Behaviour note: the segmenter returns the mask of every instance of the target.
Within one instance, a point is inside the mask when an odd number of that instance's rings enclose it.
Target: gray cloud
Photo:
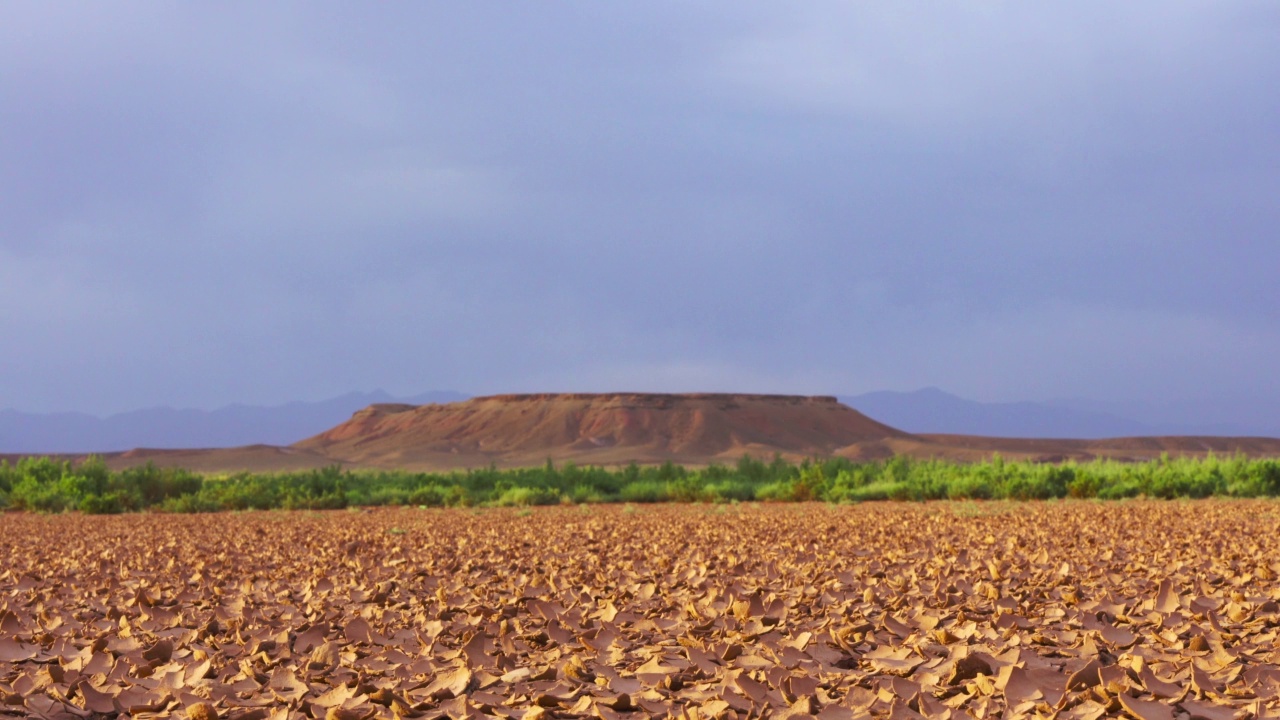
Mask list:
[[[935,385],[989,401],[1063,396],[1140,398],[1280,395],[1269,361],[1280,350],[1277,228],[1280,155],[1278,12],[1271,3],[1085,3],[1062,9],[1001,2],[959,6],[808,4],[801,10],[751,3],[513,6],[321,5],[19,7],[0,34],[0,334],[11,344],[0,360],[0,407],[110,411],[160,403],[201,406],[321,397],[378,385],[402,394],[443,386],[473,392],[546,389],[734,389],[845,393]]]

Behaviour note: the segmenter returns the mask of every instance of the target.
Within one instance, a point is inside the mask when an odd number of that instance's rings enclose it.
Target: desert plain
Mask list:
[[[1207,718],[1280,717],[1280,503],[1264,500],[1096,502],[599,506],[523,509],[417,509],[111,516],[8,514],[0,518],[0,715],[40,717],[398,718],[894,717]]]
[[[745,455],[767,460],[779,456],[791,461],[835,456],[861,462],[903,457],[977,463],[999,453],[1006,458],[1051,463],[1107,458],[1136,463],[1168,455],[1178,457],[1229,456],[1280,457],[1280,437],[1137,437],[1098,439],[1033,439],[908,433],[875,420],[829,396],[767,395],[735,393],[613,393],[545,393],[478,397],[458,402],[422,405],[376,404],[354,413],[349,420],[287,446],[255,445],[234,448],[136,449],[101,454],[112,469],[152,464],[209,473],[293,471],[337,465],[352,469],[439,471],[490,467],[517,468],[541,465],[548,460],[598,466],[653,465],[670,461],[685,465],[732,464]],[[15,463],[21,456],[0,454],[0,459]],[[65,458],[84,460],[84,453]]]

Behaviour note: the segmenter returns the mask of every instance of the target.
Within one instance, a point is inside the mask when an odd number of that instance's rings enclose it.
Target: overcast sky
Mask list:
[[[937,386],[979,400],[1280,397],[1280,5],[1273,2],[698,3],[17,3],[4,7],[0,46],[0,408],[109,412],[163,404],[211,408],[234,402],[268,404],[381,387],[402,396],[436,388],[472,392],[639,389],[844,393]]]

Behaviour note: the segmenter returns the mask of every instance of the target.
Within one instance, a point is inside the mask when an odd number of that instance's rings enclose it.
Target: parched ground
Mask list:
[[[63,717],[106,715],[273,718],[594,717],[930,717],[1189,718],[1280,717],[1280,582],[1280,503],[1198,501],[1113,503],[575,507],[533,510],[395,510],[313,513],[266,512],[199,516],[0,515],[0,714]]]

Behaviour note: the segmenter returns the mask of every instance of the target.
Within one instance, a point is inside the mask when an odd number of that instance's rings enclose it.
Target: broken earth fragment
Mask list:
[[[187,707],[186,712],[188,720],[220,720],[219,712],[209,703],[201,702]]]
[[[722,514],[700,506],[665,506],[631,514],[620,508],[545,508],[527,517],[506,512],[387,510],[357,513],[252,513],[203,517],[6,515],[0,526],[0,714],[45,717],[127,714],[249,720],[499,717],[695,718],[1034,717],[1086,720],[1108,717],[1237,720],[1280,716],[1280,594],[1275,585],[1280,534],[1272,504],[1252,501],[1171,503],[1135,501],[1118,504],[1072,502],[992,506],[977,514],[936,505],[740,506]]]
[[[948,682],[952,685],[962,684],[978,675],[993,675],[992,669],[986,661],[974,655],[967,655],[956,662]]]
[[[1120,705],[1131,715],[1139,720],[1174,720],[1174,712],[1172,706],[1156,701],[1150,701],[1142,700],[1127,694],[1120,694],[1118,698]]]

